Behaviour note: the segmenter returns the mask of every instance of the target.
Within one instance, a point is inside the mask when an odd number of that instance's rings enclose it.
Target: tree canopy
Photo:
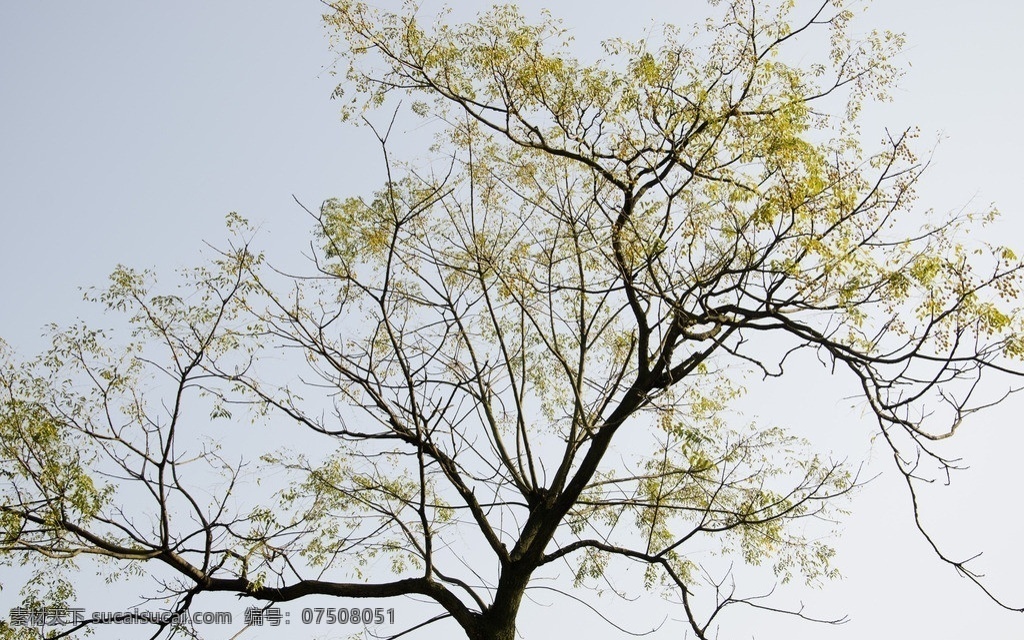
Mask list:
[[[666,25],[640,41],[608,40],[598,62],[579,60],[564,25],[548,15],[533,23],[512,6],[496,7],[465,23],[423,20],[414,4],[395,14],[358,2],[331,2],[325,18],[340,58],[342,115],[377,137],[387,170],[379,189],[309,208],[315,236],[306,273],[284,272],[258,250],[259,237],[239,215],[228,217],[233,240],[208,264],[183,272],[175,288],[162,288],[151,273],[120,267],[92,300],[126,316],[131,333],[115,336],[84,325],[53,331],[53,348],[27,362],[0,350],[0,559],[37,566],[43,579],[26,592],[26,604],[72,602],[76,561],[102,557],[111,575],[151,573],[176,611],[188,611],[203,595],[226,591],[262,605],[315,596],[427,599],[436,609],[416,629],[449,619],[472,640],[513,639],[523,597],[539,577],[571,569],[557,589],[615,583],[620,562],[643,566],[643,585],[678,603],[695,638],[713,638],[722,613],[737,602],[769,607],[729,589],[691,550],[710,548],[727,562],[765,568],[778,580],[819,584],[838,575],[826,531],[859,481],[856,466],[821,454],[784,428],[742,421],[728,410],[744,391],[740,373],[781,378],[792,355],[807,350],[854,383],[912,496],[923,475],[955,466],[932,445],[953,435],[964,418],[1008,394],[1010,382],[981,385],[982,375],[1018,376],[1024,341],[1017,302],[1021,263],[1011,249],[971,240],[969,232],[996,212],[940,214],[914,209],[915,188],[926,166],[913,152],[914,131],[887,132],[882,146],[865,150],[856,119],[864,102],[886,98],[900,70],[891,62],[903,39],[886,31],[853,36],[851,10],[838,0],[803,9],[736,0],[712,3],[716,16],[690,34]],[[424,156],[393,157],[401,124],[413,120],[434,137]],[[986,589],[970,565],[945,554],[920,522],[914,517],[937,556]],[[819,62],[804,64],[789,48],[804,41],[823,46]],[[218,425],[251,423],[242,443],[225,441]],[[260,447],[268,430],[299,446]],[[195,633],[187,627],[158,624],[158,633]]]

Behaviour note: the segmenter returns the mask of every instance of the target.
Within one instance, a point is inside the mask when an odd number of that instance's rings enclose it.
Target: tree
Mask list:
[[[721,611],[743,600],[688,553],[696,545],[718,545],[725,557],[814,583],[835,576],[831,550],[803,521],[831,519],[857,481],[856,469],[812,453],[784,429],[739,424],[727,409],[743,390],[737,370],[781,377],[790,355],[804,349],[851,375],[912,495],[920,476],[954,466],[930,444],[953,434],[964,417],[999,398],[1000,388],[979,385],[982,374],[1018,374],[1013,364],[1024,352],[1016,295],[1021,264],[1009,249],[957,241],[981,216],[915,214],[912,192],[925,166],[912,154],[913,132],[891,134],[880,151],[862,151],[855,121],[863,101],[883,97],[899,71],[890,63],[901,39],[883,32],[853,41],[846,7],[827,1],[809,15],[739,2],[718,5],[721,19],[704,26],[691,47],[673,27],[640,42],[609,41],[604,62],[588,64],[572,58],[565,30],[550,17],[534,26],[510,7],[493,9],[471,24],[422,26],[413,10],[395,15],[342,1],[325,17],[347,66],[339,93],[346,117],[361,119],[380,142],[388,175],[374,195],[326,201],[317,211],[313,273],[293,276],[268,267],[243,219],[230,217],[236,240],[209,265],[188,271],[176,291],[161,294],[150,274],[120,268],[94,300],[130,318],[132,337],[120,340],[84,326],[54,332],[53,349],[27,363],[5,351],[0,372],[4,558],[37,563],[49,581],[26,602],[69,603],[76,558],[106,557],[113,572],[151,571],[180,612],[205,593],[228,592],[265,604],[318,595],[364,598],[423,597],[437,605],[436,620],[451,619],[472,639],[512,639],[521,601],[535,576],[569,565],[578,586],[601,581],[612,562],[643,565],[645,586],[679,600],[695,636],[711,637]],[[263,466],[252,472],[210,426],[253,418],[283,426],[289,439],[310,438],[310,450],[254,450]],[[401,163],[391,158],[393,123],[412,114],[437,135],[428,159]],[[790,63],[787,48],[819,31],[830,36],[825,63],[803,67]],[[982,586],[977,574],[932,543],[940,557]],[[395,98],[409,94],[416,100],[403,112]]]

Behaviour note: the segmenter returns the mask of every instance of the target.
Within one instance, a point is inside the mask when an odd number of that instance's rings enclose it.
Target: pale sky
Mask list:
[[[42,348],[41,329],[46,323],[98,317],[81,299],[80,286],[100,285],[118,262],[163,272],[200,262],[204,242],[222,243],[224,214],[235,210],[262,226],[261,241],[269,255],[295,255],[309,241],[309,224],[292,196],[315,208],[328,197],[368,191],[384,180],[370,133],[341,124],[330,96],[334,81],[327,71],[333,61],[319,18],[323,5],[315,1],[222,0],[161,3],[121,0],[20,2],[0,2],[0,338],[27,357]],[[906,32],[905,73],[893,103],[868,110],[862,128],[866,142],[880,140],[886,127],[920,126],[922,153],[936,146],[931,173],[920,188],[921,206],[945,210],[996,203],[1005,218],[987,234],[1024,250],[1024,204],[1020,176],[1024,130],[1013,121],[1022,99],[1019,77],[1024,57],[1024,4],[991,0],[972,2],[902,0],[876,3],[858,22],[864,30],[877,27]],[[852,389],[813,377],[803,375],[830,414],[811,412],[786,417],[808,428],[843,430],[851,448],[836,455],[867,460],[869,472],[883,474],[855,497],[837,544],[844,580],[798,594],[811,614],[851,616],[843,627],[820,627],[771,615],[743,616],[723,627],[722,638],[1017,638],[1024,627],[1024,614],[1006,613],[934,556],[911,522],[909,499],[882,446],[870,445],[871,422],[849,408]],[[956,477],[951,489],[930,494],[923,508],[939,542],[953,554],[985,552],[979,563],[995,593],[1024,608],[1024,559],[1017,545],[1024,537],[1024,518],[1018,513],[1023,482],[1016,466],[1024,448],[1024,396],[973,419],[955,445],[972,469]],[[626,3],[567,1],[550,6],[585,48],[608,36],[638,34],[653,19],[686,25],[703,11],[703,3],[632,0]],[[554,607],[533,607],[520,626],[528,638],[550,637],[545,628],[593,629],[594,637],[620,637],[618,630],[587,620],[590,614],[578,605],[541,594],[537,599]],[[752,389],[751,399],[772,416],[782,405],[799,406],[804,388]],[[631,603],[611,600],[602,611],[626,629],[645,630],[652,626]],[[0,616],[6,617],[15,595],[11,587],[0,593]],[[649,637],[682,637],[678,622]],[[242,638],[273,638],[270,630],[250,630]],[[208,637],[229,637],[241,624]],[[290,629],[324,635],[328,628]],[[521,3],[529,12],[541,4],[532,0]],[[416,637],[445,637],[437,630]]]

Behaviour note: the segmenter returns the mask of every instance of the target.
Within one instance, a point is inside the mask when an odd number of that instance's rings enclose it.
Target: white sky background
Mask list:
[[[332,60],[319,19],[320,3],[230,0],[159,3],[123,1],[6,2],[0,8],[0,336],[26,357],[42,349],[41,326],[96,315],[81,300],[80,286],[101,285],[117,263],[166,271],[199,262],[203,241],[224,242],[223,215],[234,210],[263,226],[258,242],[270,256],[293,255],[308,241],[308,223],[291,195],[314,207],[328,197],[368,191],[382,182],[380,157],[368,132],[341,125],[329,96],[335,82],[324,70]],[[906,32],[908,69],[892,104],[869,110],[862,126],[867,143],[881,138],[884,127],[920,126],[922,153],[941,137],[931,172],[920,189],[921,206],[950,210],[996,202],[1005,217],[992,234],[1024,250],[1024,203],[1019,178],[1024,130],[1015,124],[1021,99],[1018,76],[1024,57],[1024,4],[991,0],[968,3],[903,0],[873,5],[858,25]],[[850,615],[852,622],[828,629],[772,616],[743,617],[722,634],[730,638],[1020,638],[1024,615],[1004,612],[935,558],[913,529],[908,498],[895,472],[887,472],[855,497],[840,540],[838,564],[847,579],[798,596],[818,615]],[[929,496],[922,508],[951,553],[986,552],[980,561],[996,593],[1024,607],[1021,498],[1022,396],[965,425],[956,445],[973,469],[954,478],[954,488]],[[800,381],[825,386],[750,387],[761,416],[787,416],[825,432],[843,430],[852,448],[837,455],[869,459],[872,472],[891,467],[882,447],[870,448],[870,426],[844,397],[844,385],[821,381],[822,370],[814,369]],[[653,18],[685,26],[703,13],[703,2],[626,2],[563,2],[553,7],[584,48],[607,36],[639,33]],[[573,603],[540,595],[557,606],[533,612],[604,637],[618,637],[612,628],[586,622],[590,614]],[[652,626],[631,604],[607,602],[606,614],[627,629],[644,630]],[[0,592],[0,616],[5,616],[15,594]],[[680,637],[682,627],[669,623],[658,637]],[[529,638],[551,637],[523,620]],[[815,409],[794,412],[812,395]],[[241,637],[272,637],[267,630]],[[528,12],[540,3],[521,3]]]

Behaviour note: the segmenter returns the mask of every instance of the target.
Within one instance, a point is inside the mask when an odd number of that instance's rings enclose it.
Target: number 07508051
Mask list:
[[[395,617],[393,608],[322,608],[318,607],[312,608],[302,608],[301,615],[302,624],[362,624],[366,625],[373,624],[393,624]]]

